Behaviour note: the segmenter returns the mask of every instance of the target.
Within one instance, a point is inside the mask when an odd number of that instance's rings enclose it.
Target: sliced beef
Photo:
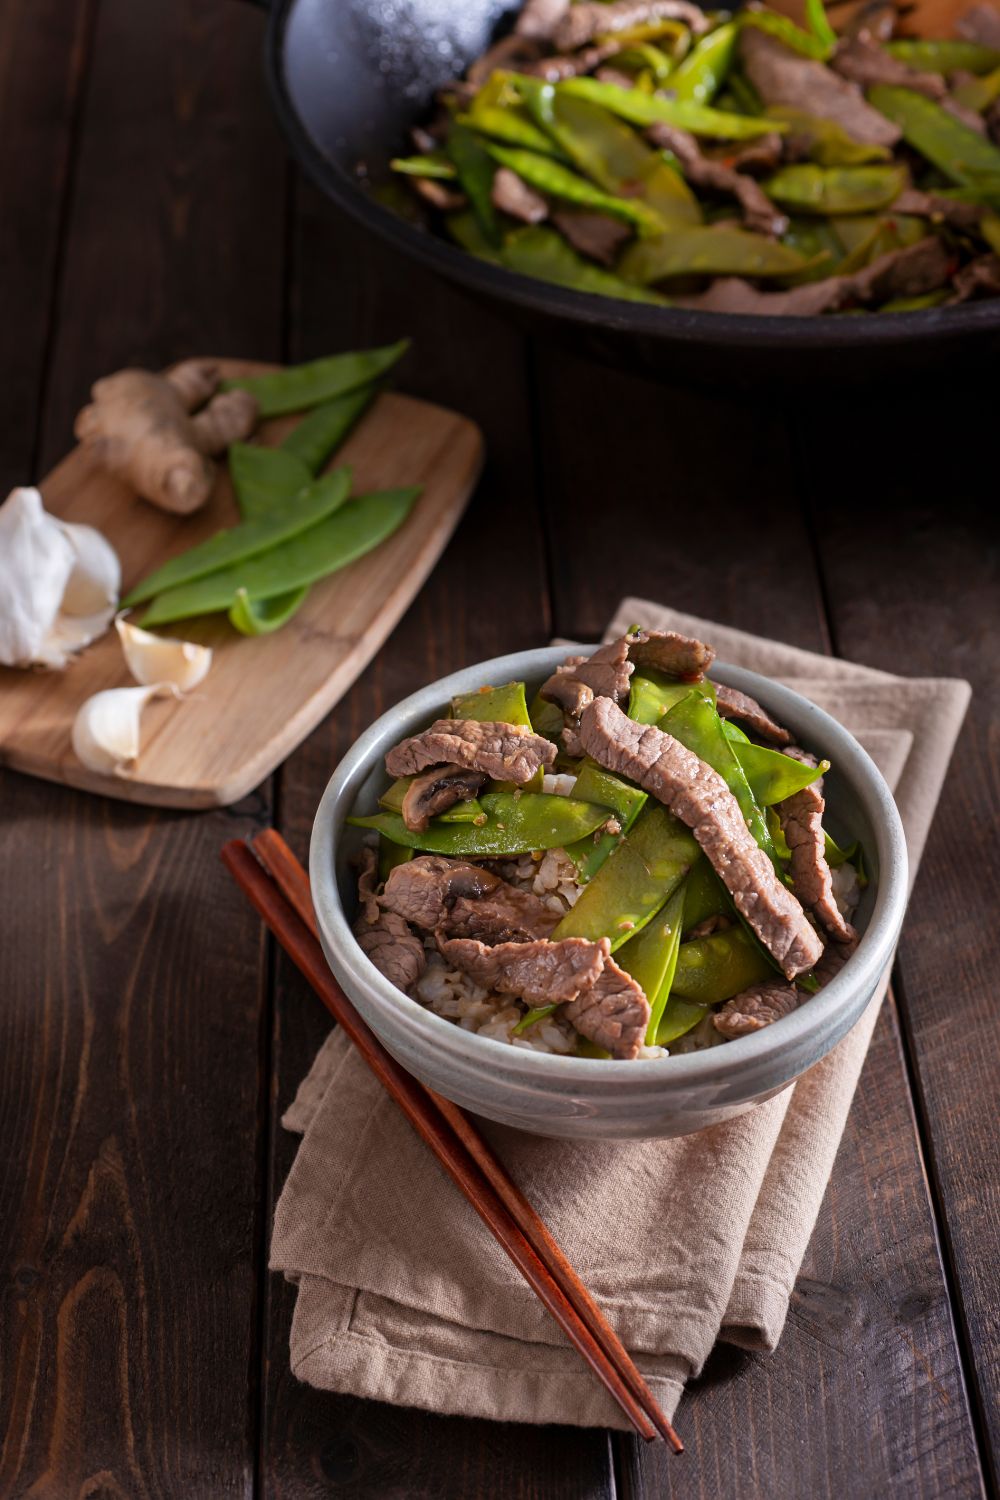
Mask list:
[[[735,144],[726,151],[725,164],[743,173],[769,173],[775,170],[782,161],[784,154],[784,137],[776,132],[770,132],[745,142]]]
[[[841,305],[855,300],[865,305],[876,304],[896,298],[919,296],[938,289],[947,282],[953,268],[953,260],[943,242],[935,236],[930,236],[901,250],[889,252],[867,267],[851,276],[839,278],[845,285],[846,295]]]
[[[643,1046],[650,1017],[650,1005],[640,985],[608,956],[597,980],[565,1006],[564,1014],[577,1032],[612,1054],[616,1059],[634,1059]]]
[[[457,211],[465,206],[467,200],[463,194],[450,187],[446,182],[437,179],[414,176],[410,179],[412,187],[423,200],[440,212],[445,213]]]
[[[901,137],[900,129],[867,103],[858,86],[839,76],[821,63],[801,56],[755,27],[749,26],[742,31],[740,43],[741,55],[748,78],[766,105],[783,105],[836,122],[855,140],[862,143],[893,147]]]
[[[729,930],[733,925],[730,918],[721,914],[715,914],[704,919],[689,930],[683,935],[685,943],[691,941],[710,936],[714,933]]]
[[[551,39],[555,30],[569,9],[570,0],[527,0],[518,15],[514,31],[520,36],[537,40],[547,41]]]
[[[526,74],[540,78],[547,82],[554,83],[591,73],[603,62],[621,50],[616,41],[607,41],[578,52],[558,53],[531,63],[520,70]]]
[[[863,34],[840,41],[829,65],[843,77],[865,88],[878,84],[904,87],[938,101],[943,99],[947,91],[944,80],[939,74],[920,72],[895,58]]]
[[[604,3],[600,0],[581,0],[566,11],[552,34],[554,45],[561,51],[570,52],[591,41],[594,37],[624,31],[662,19],[682,20],[697,35],[707,30],[708,21],[703,11],[688,0],[616,0],[612,3]]]
[[[928,219],[936,223],[943,223],[962,232],[973,232],[980,223],[984,210],[983,204],[968,203],[908,187],[899,195],[892,205],[892,213]]]
[[[550,766],[556,758],[556,748],[551,742],[533,733],[528,727],[489,721],[441,719],[434,722],[429,729],[406,739],[386,754],[385,763],[388,773],[395,777],[415,775],[432,766],[449,765],[478,770],[493,779],[523,784],[529,781],[542,766]]]
[[[497,209],[526,224],[540,223],[548,217],[548,205],[545,198],[526,183],[518,174],[508,167],[501,166],[494,175],[491,193],[492,202]]]
[[[632,234],[628,226],[605,214],[562,209],[552,214],[552,221],[577,252],[605,266],[613,266],[620,250]]]
[[[460,802],[474,800],[488,780],[484,772],[455,765],[445,765],[434,768],[415,777],[404,796],[401,810],[404,823],[410,831],[421,832],[426,830],[431,818],[439,815]]]
[[[627,695],[631,676],[634,669],[629,657],[630,637],[623,638],[599,647],[589,657],[577,656],[568,658],[542,686],[539,691],[543,699],[556,703],[573,719],[596,697],[609,697],[617,701]]]
[[[768,980],[751,987],[727,1001],[712,1017],[715,1028],[730,1040],[761,1029],[795,1010],[799,1004],[800,994],[794,985],[783,985],[779,980]]]
[[[479,866],[429,854],[395,867],[390,873],[381,898],[382,905],[425,931],[441,931],[448,937],[475,937],[488,943],[523,942],[549,935],[560,917],[531,892],[513,886],[494,873]]]
[[[379,905],[376,893],[377,881],[377,857],[372,847],[366,846],[361,851],[358,869],[358,894],[360,911],[365,920],[370,923],[377,922],[379,914]]]
[[[765,709],[751,696],[723,684],[716,684],[716,708],[722,717],[741,721],[761,738],[780,746],[788,745],[791,741],[791,733],[771,718]]]
[[[1000,13],[992,3],[980,3],[973,6],[962,15],[955,25],[956,32],[963,38],[992,49],[1000,50]]]
[[[506,943],[490,946],[473,939],[439,939],[438,946],[446,961],[463,970],[479,985],[489,990],[522,998],[533,1008],[570,1001],[598,979],[610,954],[610,945],[606,938],[596,942],[574,936],[556,941],[541,940],[525,943]]]
[[[720,161],[706,157],[694,135],[678,127],[660,122],[648,127],[646,135],[658,148],[670,151],[678,160],[684,176],[690,183],[736,199],[740,206],[744,224],[751,231],[776,238],[784,234],[788,227],[788,217],[779,210],[753,178]]]
[[[466,73],[466,83],[471,85],[474,93],[496,70],[526,71],[538,58],[543,50],[539,41],[518,30],[499,39],[470,65]]]
[[[403,918],[392,912],[382,911],[373,924],[363,917],[355,924],[354,932],[360,946],[372,962],[389,981],[402,991],[408,991],[421,976],[426,965],[426,953],[423,943],[411,930]]]
[[[738,910],[778,962],[788,979],[810,968],[818,958],[823,947],[796,898],[780,882],[771,863],[750,834],[734,796],[718,773],[668,734],[655,727],[634,723],[609,699],[597,698],[584,712],[579,730],[583,749],[606,769],[630,778],[659,799],[688,826],[731,895]]]
[[[850,18],[846,25],[841,28],[843,35],[850,38],[861,36],[879,43],[884,43],[892,39],[900,13],[893,0],[867,0]]]
[[[991,253],[979,257],[972,261],[956,274],[953,280],[955,295],[949,300],[956,304],[975,299],[980,296],[991,296],[1000,295],[1000,256]]]
[[[837,975],[857,949],[858,939],[856,936],[846,943],[832,941],[828,943],[814,969],[814,975],[821,985],[827,984]]]
[[[806,908],[812,910],[825,929],[839,942],[850,942],[855,936],[854,929],[841,913],[834,898],[831,873],[825,854],[825,840],[821,824],[826,802],[822,794],[823,778],[821,777],[775,806],[786,841],[791,852],[790,869],[795,894]],[[794,746],[788,748],[785,753],[807,765],[815,767],[817,763],[814,757]]]
[[[700,681],[715,659],[715,650],[705,643],[677,632],[640,629],[624,639],[628,642],[628,659],[638,668],[651,668],[686,681]]]

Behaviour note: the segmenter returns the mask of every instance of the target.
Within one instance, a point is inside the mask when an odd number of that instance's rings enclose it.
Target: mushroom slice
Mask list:
[[[476,798],[487,781],[486,773],[452,764],[446,764],[431,769],[415,777],[403,798],[402,815],[406,828],[417,833],[425,831],[431,818],[439,815],[461,801],[470,801]]]

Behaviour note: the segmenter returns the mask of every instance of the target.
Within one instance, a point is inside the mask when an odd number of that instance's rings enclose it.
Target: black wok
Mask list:
[[[461,73],[518,6],[510,0],[272,0],[267,43],[269,77],[278,114],[294,153],[311,176],[334,202],[402,252],[475,294],[503,305],[522,325],[566,339],[588,354],[638,373],[683,382],[691,380],[717,387],[818,379],[842,383],[945,374],[950,385],[964,376],[994,378],[1000,353],[1000,299],[910,313],[852,317],[766,318],[662,309],[583,294],[534,280],[482,262],[393,212],[378,199],[378,188],[389,179],[388,160],[406,147],[408,126],[422,117],[438,87]]]

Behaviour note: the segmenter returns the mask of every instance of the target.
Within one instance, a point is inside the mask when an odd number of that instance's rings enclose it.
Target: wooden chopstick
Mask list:
[[[652,1392],[539,1215],[513,1182],[495,1153],[463,1110],[424,1086],[400,1069],[409,1086],[415,1086],[460,1147],[505,1210],[511,1222],[570,1307],[589,1337],[601,1350],[636,1405],[645,1413],[654,1428],[678,1453],[683,1451],[682,1443],[657,1404]],[[308,877],[283,838],[273,830],[264,830],[254,841],[253,850],[314,938],[319,938]],[[363,1027],[376,1047],[381,1047],[326,969],[328,980],[336,989],[342,1007],[347,1007],[357,1025]],[[647,1434],[627,1412],[643,1436]],[[320,995],[337,1016],[325,994]]]

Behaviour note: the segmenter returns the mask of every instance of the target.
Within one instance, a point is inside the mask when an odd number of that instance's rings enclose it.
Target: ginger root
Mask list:
[[[177,366],[165,376],[137,369],[125,369],[94,383],[91,404],[79,411],[74,428],[77,438],[105,469],[131,484],[138,493],[167,511],[186,515],[202,506],[210,494],[216,470],[210,456],[249,436],[257,421],[257,403],[252,395],[239,389],[217,394],[218,370],[210,361],[190,360]]]

